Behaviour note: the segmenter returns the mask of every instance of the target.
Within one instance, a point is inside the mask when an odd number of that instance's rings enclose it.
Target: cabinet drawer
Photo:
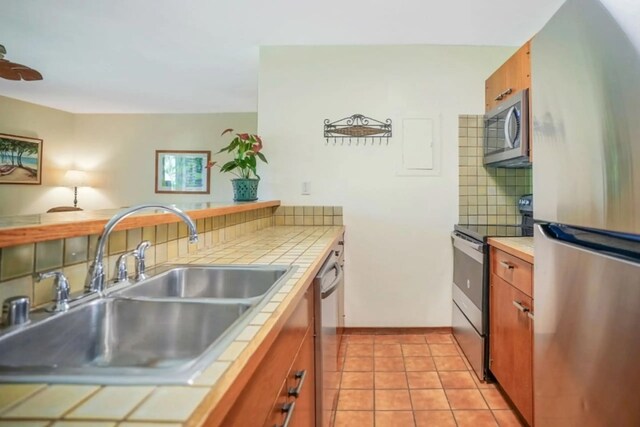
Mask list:
[[[315,423],[315,379],[314,346],[314,339],[313,328],[309,328],[301,347],[297,357],[287,378],[289,389],[297,391],[297,395],[291,396],[295,399],[296,405],[295,410],[292,416],[291,427],[300,427],[313,426]],[[303,380],[301,375],[305,375]]]
[[[299,350],[307,332],[312,329],[313,319],[313,287],[310,287],[289,318],[258,367],[227,414],[223,422],[219,424],[211,420],[210,425],[237,426],[254,425],[262,425],[266,419],[273,416],[274,400],[282,409],[281,394],[281,386],[284,380],[287,388],[288,374],[292,369]]]
[[[305,427],[314,425],[315,417],[315,393],[314,362],[313,329],[309,328],[297,355],[279,393],[275,403],[270,412],[264,425],[266,427],[282,427],[289,417],[289,427]]]
[[[532,264],[529,263],[498,249],[491,247],[491,272],[521,291],[531,298],[532,295]]]
[[[295,407],[285,406],[286,405],[290,405],[292,401],[288,394],[289,381],[286,378],[282,383],[281,387],[275,402],[271,409],[265,422],[263,427],[272,427],[276,426],[281,427],[284,423],[289,411],[295,411]]]

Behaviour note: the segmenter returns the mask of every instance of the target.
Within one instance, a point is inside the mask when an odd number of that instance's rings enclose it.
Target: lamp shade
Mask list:
[[[86,186],[87,176],[84,171],[76,170],[68,170],[65,174],[63,178],[63,183],[65,186],[74,187]]]

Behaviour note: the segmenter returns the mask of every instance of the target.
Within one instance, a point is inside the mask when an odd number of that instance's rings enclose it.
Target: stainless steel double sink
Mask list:
[[[97,384],[180,384],[188,383],[221,354],[284,282],[295,267],[281,266],[228,266],[170,265],[150,269],[148,278],[134,284],[127,283],[114,286],[102,297],[89,297],[66,312],[47,316],[28,325],[3,331],[0,336],[0,382],[92,383]]]

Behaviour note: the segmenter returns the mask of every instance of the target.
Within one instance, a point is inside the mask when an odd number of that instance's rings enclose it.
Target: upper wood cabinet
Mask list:
[[[527,42],[486,80],[485,89],[485,112],[490,111],[503,101],[507,99],[512,95],[520,91],[531,87],[531,70],[530,47],[530,42]]]

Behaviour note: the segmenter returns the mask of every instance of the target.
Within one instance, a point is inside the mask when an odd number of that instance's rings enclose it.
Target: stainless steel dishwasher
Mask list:
[[[343,265],[344,267],[343,241],[340,241],[332,250],[314,280],[315,304],[316,304],[315,331],[316,407],[316,426],[321,427],[333,425],[337,404],[338,392],[335,378],[338,372],[338,351],[340,343],[340,336],[343,326],[343,317],[340,299],[343,295],[344,279]]]

